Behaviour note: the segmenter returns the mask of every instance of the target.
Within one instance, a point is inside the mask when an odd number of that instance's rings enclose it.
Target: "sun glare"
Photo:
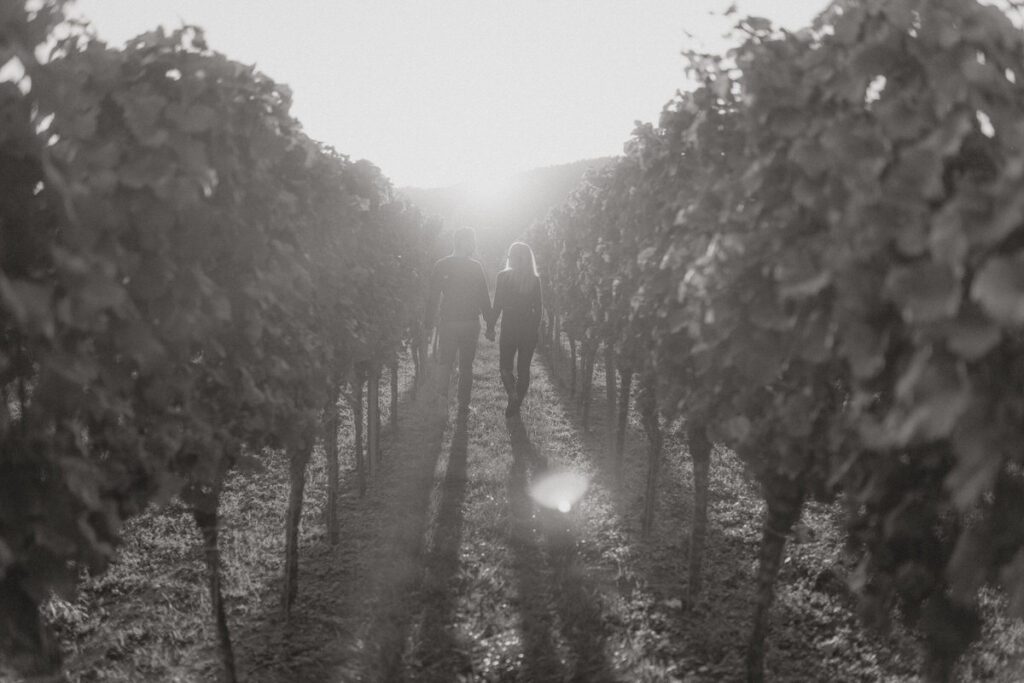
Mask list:
[[[543,506],[564,513],[570,512],[573,506],[581,500],[589,486],[589,477],[575,472],[559,472],[544,475],[536,480],[531,487],[530,494],[534,501]]]
[[[476,179],[464,185],[465,198],[468,203],[475,206],[491,206],[499,203],[507,197],[511,190],[511,183],[508,177],[493,176]]]

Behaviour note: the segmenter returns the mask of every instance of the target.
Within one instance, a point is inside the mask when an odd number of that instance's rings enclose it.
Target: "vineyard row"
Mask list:
[[[0,514],[0,648],[26,675],[57,670],[59,650],[38,609],[52,594],[68,596],[84,573],[99,573],[112,561],[123,521],[177,495],[191,508],[202,537],[225,677],[236,678],[220,584],[218,501],[227,474],[257,458],[286,456],[290,474],[282,603],[286,614],[295,600],[298,583],[298,534],[306,467],[321,432],[328,460],[328,529],[331,542],[337,542],[339,402],[344,394],[355,410],[357,483],[362,491],[379,461],[379,384],[383,368],[390,367],[394,398],[398,352],[420,333],[423,275],[440,229],[400,199],[375,165],[351,159],[307,137],[290,113],[291,92],[263,74],[211,50],[198,28],[149,32],[114,50],[64,22],[64,2],[6,3],[0,15],[0,65],[17,63],[25,76],[0,84]]]
[[[665,429],[680,430],[693,461],[695,497],[689,571],[690,597],[700,594],[711,446],[718,443],[734,451],[760,482],[766,505],[747,666],[749,681],[762,681],[769,612],[786,539],[807,500],[840,501],[847,512],[846,532],[861,561],[850,579],[868,623],[883,624],[894,611],[923,637],[926,680],[950,681],[958,658],[980,633],[979,589],[999,585],[1016,615],[1024,611],[1024,237],[1024,35],[1000,9],[968,0],[877,0],[835,3],[804,31],[776,31],[765,19],[744,19],[745,42],[726,56],[689,55],[691,80],[700,85],[667,104],[657,125],[639,125],[618,161],[586,178],[568,201],[529,231],[547,287],[547,336],[569,338],[573,384],[578,367],[586,423],[596,355],[604,349],[610,422],[618,423],[617,456],[620,460],[632,386],[650,449],[644,529],[651,527]]]

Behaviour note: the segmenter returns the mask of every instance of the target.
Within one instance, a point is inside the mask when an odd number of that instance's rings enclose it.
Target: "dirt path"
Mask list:
[[[607,620],[610,605],[620,598],[615,576],[595,544],[581,538],[589,514],[600,516],[604,534],[614,533],[614,514],[599,502],[604,496],[593,490],[588,507],[566,514],[538,509],[526,492],[530,480],[549,466],[587,471],[590,466],[544,370],[536,363],[533,389],[520,420],[505,421],[495,346],[482,342],[477,362],[472,412],[465,418],[455,415],[454,403],[447,424],[432,416],[424,400],[407,407],[400,429],[387,446],[384,466],[365,500],[346,499],[339,547],[303,548],[299,607],[288,625],[271,616],[249,624],[239,636],[239,660],[252,680],[500,680],[613,680],[616,668],[609,658],[608,640],[616,624]]]

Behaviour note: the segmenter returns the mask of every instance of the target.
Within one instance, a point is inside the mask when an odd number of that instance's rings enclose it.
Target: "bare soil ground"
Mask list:
[[[617,485],[607,452],[601,376],[596,383],[593,429],[582,431],[575,400],[546,364],[534,361],[534,380],[520,420],[506,420],[495,345],[480,341],[471,413],[439,420],[424,399],[402,403],[400,428],[385,431],[383,462],[364,499],[350,485],[343,494],[341,539],[337,547],[328,544],[322,514],[326,484],[322,456],[310,468],[302,532],[299,601],[289,621],[282,619],[278,605],[288,471],[280,457],[269,455],[266,471],[233,475],[222,507],[226,589],[239,673],[246,681],[709,681],[742,679],[742,658],[751,609],[761,506],[756,489],[732,454],[716,452],[712,464],[710,524],[703,595],[691,605],[685,599],[692,480],[684,448],[669,437],[655,529],[646,540],[638,533],[647,452],[635,426],[629,438],[624,484]],[[174,503],[130,523],[118,563],[104,576],[89,580],[74,602],[55,600],[46,608],[63,637],[67,677],[73,681],[206,681],[218,676],[200,544],[187,510]],[[812,506],[789,545],[773,616],[767,664],[770,681],[913,681],[918,661],[915,639],[898,627],[883,635],[862,629],[844,579],[849,568],[832,506]],[[1001,617],[999,596],[986,595],[989,629],[961,666],[962,680],[1024,680],[1024,628]],[[565,514],[539,507],[528,494],[531,482],[551,471],[572,471],[590,478],[590,488],[580,503]]]

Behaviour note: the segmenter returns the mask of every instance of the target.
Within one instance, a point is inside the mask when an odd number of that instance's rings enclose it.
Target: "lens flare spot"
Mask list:
[[[575,472],[557,472],[543,475],[534,481],[530,489],[530,496],[538,505],[565,513],[569,512],[580,500],[588,489],[589,483],[589,477]]]

